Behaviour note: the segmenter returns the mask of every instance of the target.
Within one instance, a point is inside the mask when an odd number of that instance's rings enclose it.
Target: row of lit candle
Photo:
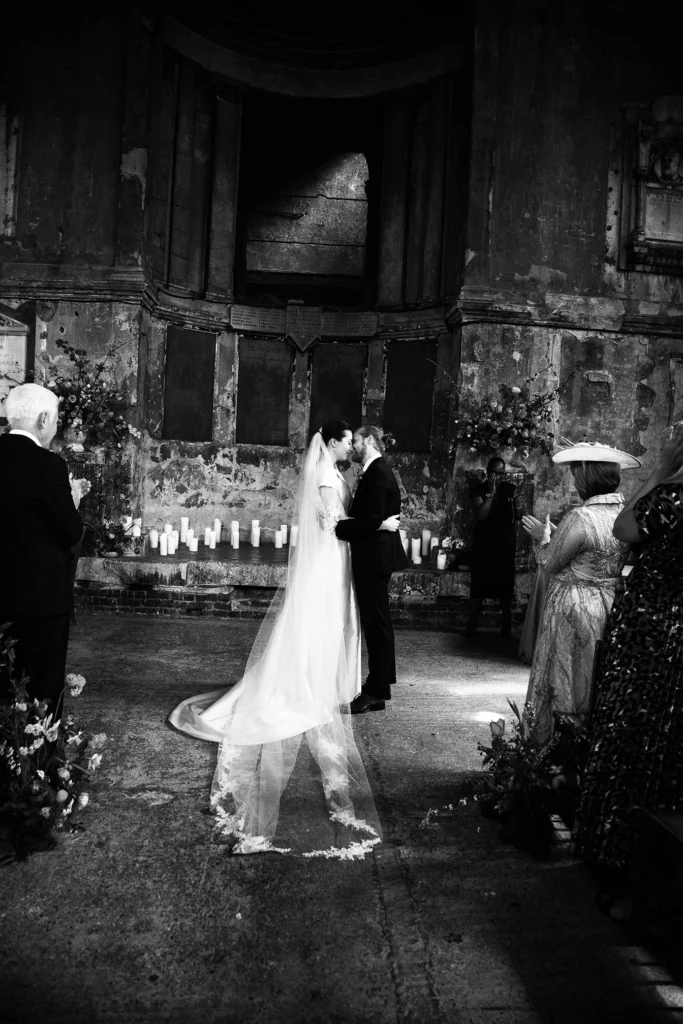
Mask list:
[[[162,530],[152,529],[149,533],[149,548],[163,556],[176,553],[179,544],[185,544],[190,553],[197,552],[199,545],[199,537],[195,535],[195,530],[189,526],[189,517],[180,517],[180,530],[175,530],[172,523],[165,524]],[[274,533],[274,546],[281,549],[289,542],[291,547],[295,547],[298,540],[298,526],[293,525],[290,530],[287,524],[282,524]],[[216,518],[211,526],[204,527],[204,546],[213,551],[221,541],[225,532],[227,541],[227,530],[223,530],[222,522]],[[230,521],[230,544],[233,549],[238,549],[240,545],[240,521]],[[259,548],[261,537],[260,520],[251,520],[250,543],[252,547]],[[139,532],[132,535],[140,536]]]
[[[180,517],[180,530],[175,530],[172,523],[165,524],[162,531],[153,528],[149,533],[149,548],[163,556],[172,555],[177,551],[179,544],[185,544],[190,554],[198,551],[199,539],[195,534],[195,530],[189,526],[189,517]],[[405,553],[415,565],[421,564],[423,559],[431,556],[433,550],[439,547],[439,540],[427,529],[422,530],[420,537],[408,538],[407,531],[400,529],[400,536]],[[282,548],[289,543],[291,547],[296,547],[298,540],[298,526],[294,525],[289,528],[285,523],[274,531],[274,548]],[[215,518],[212,526],[204,527],[204,547],[215,551],[224,533],[222,523],[219,519]],[[233,549],[240,549],[240,522],[234,519],[230,524],[230,544]],[[250,545],[256,548],[260,547],[261,529],[259,520],[251,520]],[[141,537],[141,520],[132,520],[128,527],[133,537]],[[446,569],[447,552],[438,551],[436,557],[437,569]]]

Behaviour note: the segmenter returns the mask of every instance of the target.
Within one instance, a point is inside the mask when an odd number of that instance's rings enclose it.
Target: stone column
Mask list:
[[[403,301],[408,167],[410,151],[410,111],[407,105],[389,107],[386,114],[383,160],[383,172],[381,193],[377,290],[377,304],[381,307],[401,305]]]
[[[241,98],[237,91],[226,85],[221,85],[217,94],[215,114],[212,198],[208,265],[207,298],[227,302],[233,301],[233,284],[235,257],[236,226],[242,109]]]

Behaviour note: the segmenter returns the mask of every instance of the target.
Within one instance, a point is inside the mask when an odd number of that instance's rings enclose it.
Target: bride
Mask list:
[[[352,581],[349,545],[335,536],[335,524],[346,516],[352,496],[338,465],[351,457],[352,433],[347,422],[331,420],[315,433],[304,458],[297,500],[299,534],[297,547],[290,548],[286,587],[279,589],[254,643],[242,680],[226,692],[221,690],[184,700],[168,718],[183,733],[219,743],[217,765],[211,789],[211,807],[217,816],[217,828],[235,853],[273,852],[344,858],[363,856],[381,839],[381,830],[365,770],[354,741],[348,705],[361,691],[359,614]],[[394,516],[380,525],[380,530],[397,531],[398,517]],[[306,736],[308,751],[300,742]]]

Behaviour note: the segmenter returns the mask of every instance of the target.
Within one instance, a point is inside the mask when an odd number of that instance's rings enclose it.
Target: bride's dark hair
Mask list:
[[[340,419],[328,421],[321,426],[320,430],[324,444],[327,445],[330,440],[334,439],[338,441],[343,440],[344,432],[351,432],[351,427],[347,422]]]

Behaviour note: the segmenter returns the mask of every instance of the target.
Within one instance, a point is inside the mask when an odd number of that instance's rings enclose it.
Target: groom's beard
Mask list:
[[[365,461],[368,451],[367,445],[364,445],[362,449],[358,451],[354,449],[353,453],[351,457],[353,462],[357,463],[362,465]]]

